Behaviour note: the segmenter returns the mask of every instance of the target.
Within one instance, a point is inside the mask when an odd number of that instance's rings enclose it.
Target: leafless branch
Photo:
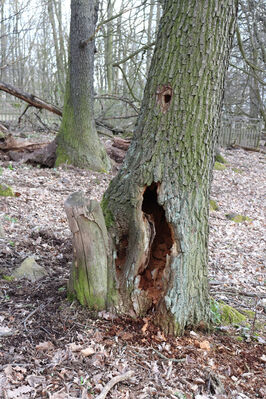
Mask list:
[[[124,381],[130,378],[134,375],[134,373],[133,371],[129,371],[125,373],[117,376],[111,379],[105,386],[102,391],[95,399],[105,399],[108,393],[113,387],[115,385],[120,382]]]

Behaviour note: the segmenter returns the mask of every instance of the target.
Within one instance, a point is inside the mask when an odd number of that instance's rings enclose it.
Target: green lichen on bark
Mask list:
[[[217,1],[201,4],[200,8],[197,1],[177,2],[166,0],[164,4],[164,10],[145,91],[141,111],[130,147],[124,163],[115,179],[111,183],[105,195],[112,215],[112,229],[114,253],[114,263],[117,268],[117,281],[122,303],[128,314],[139,314],[152,309],[156,321],[166,333],[182,334],[185,328],[209,323],[209,309],[207,275],[209,197],[215,144],[217,140],[225,71],[228,60],[236,11],[236,1],[226,0],[226,4]],[[164,209],[162,215],[171,232],[174,241],[168,250],[167,260],[159,271],[154,263],[150,270],[150,259],[156,232],[155,211],[157,204]],[[150,198],[145,211],[143,207],[144,194],[153,184],[156,189],[156,199]],[[157,270],[162,275],[164,283],[161,287],[162,291],[158,292],[154,282]],[[125,237],[129,245],[122,245]],[[141,298],[141,303],[136,303],[135,298]]]
[[[69,85],[67,82],[62,122],[59,134],[57,137],[56,166],[63,164],[70,164],[81,168],[85,168],[101,172],[106,172],[110,170],[110,162],[103,146],[97,136],[94,120],[90,120],[89,116],[86,113],[86,101],[88,100],[80,98],[80,102],[84,101],[84,105],[79,104],[80,108],[77,118],[70,98]],[[84,121],[79,121],[82,117],[83,114]]]
[[[57,138],[57,153],[56,166],[67,163],[79,167],[104,172],[109,171],[111,167],[110,161],[105,150],[98,137],[95,125],[93,108],[94,96],[93,82],[94,58],[95,45],[94,40],[95,27],[97,19],[97,12],[98,8],[95,1],[85,2],[72,1],[71,6],[70,39],[69,48],[69,64],[64,101],[63,118],[59,134]],[[79,44],[87,37],[93,38],[83,46]]]
[[[108,207],[108,202],[107,198],[103,197],[102,201],[101,202],[101,206],[103,213],[105,221],[106,227],[108,229],[112,226],[114,222],[114,218],[112,213]]]
[[[85,265],[78,265],[78,269],[74,266],[73,270],[72,283],[73,284],[71,288],[69,288],[69,295],[76,297],[81,304],[88,307],[93,310],[104,310],[106,305],[104,297],[100,295],[96,295],[92,290],[88,280],[87,275],[85,271]]]
[[[0,184],[0,196],[8,197],[9,196],[13,197],[15,195],[11,187],[5,184]]]

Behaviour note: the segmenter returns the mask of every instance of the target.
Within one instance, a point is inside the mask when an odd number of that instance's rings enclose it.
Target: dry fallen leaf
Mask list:
[[[263,354],[260,359],[265,363],[266,361],[266,355]]]
[[[209,341],[205,340],[199,343],[200,348],[205,350],[210,351],[211,349]]]
[[[37,346],[36,344],[36,350],[44,351],[49,350],[53,350],[54,348],[54,346],[51,341],[46,341],[41,343],[40,342]]]
[[[76,352],[81,351],[82,347],[82,346],[77,344],[73,342],[74,343],[70,343],[68,346],[69,348],[72,352]]]
[[[128,332],[124,332],[120,334],[120,338],[124,340],[129,340],[133,338],[134,336],[132,333]]]
[[[145,323],[141,329],[142,333],[144,334],[146,331],[148,327],[149,321],[147,318],[143,318],[144,323]]]
[[[81,354],[86,357],[90,356],[94,354],[95,354],[95,350],[91,347],[88,347],[86,348],[82,350],[81,349]]]
[[[20,399],[25,397],[24,394],[28,394],[34,390],[33,388],[27,385],[28,386],[24,385],[16,389],[12,390],[8,390],[7,393],[8,396],[7,397],[11,399],[15,398]],[[28,395],[27,397],[29,397]]]
[[[10,363],[9,365],[6,365],[8,366],[4,368],[4,372],[7,378],[8,377],[12,377],[13,373],[13,369]]]

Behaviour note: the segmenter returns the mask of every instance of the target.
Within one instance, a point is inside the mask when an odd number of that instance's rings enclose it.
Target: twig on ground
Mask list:
[[[252,322],[251,333],[251,337],[254,333],[255,329],[255,325],[257,317],[257,308],[259,300],[259,298],[256,298],[255,305],[255,309],[254,318]]]
[[[165,360],[174,362],[179,363],[185,362],[186,359],[182,358],[181,359],[169,358],[167,357],[157,350],[153,348],[150,349],[155,352],[158,356]]]
[[[218,294],[222,292],[232,295],[238,295],[250,297],[260,298],[264,298],[266,297],[265,293],[257,293],[247,292],[239,291],[228,289],[222,289],[218,291],[215,291],[211,290],[212,293],[216,293]],[[210,285],[212,285],[211,283]]]
[[[111,379],[105,386],[102,391],[95,399],[105,399],[108,393],[113,387],[115,385],[120,382],[124,381],[124,380],[128,379],[134,375],[134,371],[131,370],[123,374],[117,376]]]
[[[27,327],[26,326],[27,321],[39,310],[42,308],[43,308],[43,306],[45,305],[41,304],[28,315],[23,322],[25,330],[28,331]]]

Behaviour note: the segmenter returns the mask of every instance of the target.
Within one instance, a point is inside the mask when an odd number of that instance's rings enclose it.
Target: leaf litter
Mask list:
[[[0,327],[0,398],[50,398],[54,399],[99,398],[180,398],[184,399],[229,398],[237,399],[262,398],[266,396],[264,380],[265,355],[263,351],[262,327],[265,322],[264,249],[263,233],[265,216],[265,161],[260,153],[236,150],[223,153],[228,162],[226,170],[214,172],[211,196],[219,205],[219,210],[210,213],[209,271],[211,296],[241,310],[250,310],[252,317],[250,330],[257,331],[258,339],[254,339],[250,331],[243,335],[242,326],[224,326],[207,334],[191,331],[181,338],[167,337],[147,317],[142,320],[132,320],[126,317],[117,318],[107,312],[90,312],[75,302],[71,303],[67,301],[67,284],[72,256],[71,236],[63,206],[69,194],[81,190],[89,197],[100,200],[113,175],[94,173],[71,167],[64,167],[50,170],[1,161],[1,179],[18,194],[14,197],[0,198],[0,218],[5,237],[0,239],[0,298],[1,304]],[[14,270],[29,256],[34,256],[36,261],[47,270],[48,276],[35,283],[25,280],[16,281],[9,278]],[[253,221],[236,223],[226,218],[230,212],[247,216]]]

